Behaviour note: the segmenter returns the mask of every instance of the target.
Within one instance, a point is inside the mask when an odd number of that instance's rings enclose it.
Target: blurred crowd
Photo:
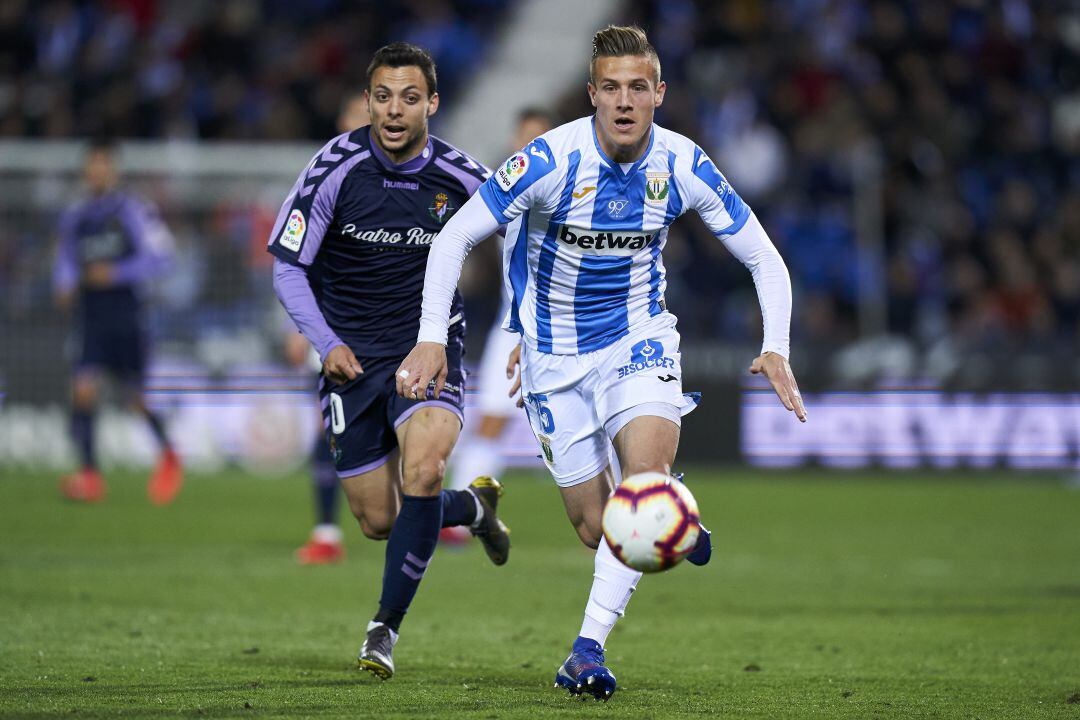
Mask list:
[[[1080,329],[1080,11],[1075,4],[1018,0],[725,0],[628,0],[619,19],[645,26],[658,49],[669,88],[658,122],[698,140],[760,216],[790,266],[796,293],[793,342],[804,368],[842,347],[866,347],[848,366],[894,375],[1000,382],[1003,371],[1038,376],[1045,368],[1017,361],[1035,355],[1045,364],[1066,358],[1075,383]],[[451,96],[478,68],[510,4],[501,0],[405,0],[401,2],[252,0],[169,2],[162,0],[4,0],[0,5],[0,137],[82,137],[102,132],[137,138],[322,140],[333,135],[341,100],[361,85],[372,50],[391,39],[406,39],[430,48],[438,62],[441,94]],[[669,299],[687,337],[750,345],[761,331],[756,297],[744,271],[697,222],[681,222],[665,255],[670,274]],[[556,107],[565,120],[591,112],[582,86],[576,83]]]
[[[163,0],[6,0],[0,3],[0,137],[71,137],[108,133],[119,137],[288,140],[334,136],[335,120],[343,94],[363,86],[364,72],[374,50],[392,40],[405,39],[430,49],[438,64],[441,95],[452,95],[480,59],[508,2],[501,0],[406,0],[391,3],[374,0],[247,0],[174,2]]]
[[[859,289],[888,301],[877,325],[912,347],[907,374],[951,375],[988,372],[978,360],[996,356],[1015,369],[1017,359],[1032,354],[1069,360],[1075,374],[1080,334],[1080,5],[1012,0],[875,1],[851,0],[634,0],[625,14],[650,28],[669,86],[660,122],[698,139],[760,216],[790,265],[798,299],[793,327],[797,348],[824,350],[855,339],[860,329]],[[722,337],[757,322],[752,295],[735,302],[708,271],[692,282],[693,303],[672,303],[689,319],[686,304],[729,308],[724,312],[693,313],[693,320]],[[709,252],[698,228],[690,233],[695,253]],[[871,232],[855,233],[862,212]],[[873,260],[876,234],[884,256]],[[693,256],[684,263],[694,277]]]

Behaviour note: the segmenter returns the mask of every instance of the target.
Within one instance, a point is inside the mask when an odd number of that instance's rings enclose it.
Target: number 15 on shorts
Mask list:
[[[549,434],[555,431],[555,421],[551,409],[546,405],[547,399],[547,394],[529,393],[526,397],[527,402],[526,407],[531,407],[538,419],[539,431],[534,431],[543,451],[546,462],[550,465],[553,461],[553,454]]]
[[[555,421],[551,410],[546,404],[548,398],[546,394],[528,393],[527,398],[528,405],[531,405],[538,416],[541,430],[545,433],[552,433],[555,429]]]

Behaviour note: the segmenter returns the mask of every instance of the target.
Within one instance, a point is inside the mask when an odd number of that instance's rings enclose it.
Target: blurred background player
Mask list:
[[[301,564],[325,564],[337,562],[344,558],[343,534],[337,522],[340,493],[332,455],[325,436],[320,432],[313,447],[310,459],[311,475],[314,493],[316,523],[307,542],[295,551],[295,558]],[[286,334],[285,347],[286,360],[292,367],[301,368],[310,367],[315,374],[317,383],[321,368],[321,362],[317,353],[300,333],[294,329]],[[370,124],[368,105],[363,92],[348,93],[342,103],[337,123],[338,133],[346,133]]]
[[[340,495],[339,485],[331,451],[319,424],[320,431],[313,444],[309,460],[315,510],[315,524],[307,541],[295,551],[294,556],[298,563],[305,565],[329,564],[341,561],[344,557],[343,535],[337,519]],[[318,355],[303,336],[293,327],[285,334],[284,353],[287,364],[306,374],[313,371],[317,377],[322,368]]]
[[[495,514],[501,487],[486,477],[463,491],[441,489],[446,461],[461,431],[464,394],[462,299],[457,294],[451,334],[452,370],[446,383],[402,399],[395,393],[394,373],[418,331],[423,272],[432,239],[490,173],[465,153],[428,134],[428,118],[439,109],[435,64],[427,50],[400,41],[377,50],[366,72],[371,127],[347,132],[331,140],[303,170],[281,208],[267,247],[274,256],[274,288],[281,303],[323,360],[320,392],[324,423],[338,475],[352,510],[367,538],[387,541],[379,607],[368,627],[357,659],[361,668],[387,680],[395,674],[392,654],[400,627],[433,556],[442,526],[467,525],[482,542],[494,565],[506,563],[510,547],[508,531]]]
[[[161,418],[147,407],[142,386],[148,356],[139,286],[165,272],[171,259],[172,237],[152,203],[120,188],[115,148],[104,140],[94,142],[86,152],[83,174],[87,195],[65,211],[60,220],[57,257],[53,275],[56,304],[65,313],[72,310],[76,350],[72,387],[72,432],[81,466],[77,472],[61,480],[61,494],[72,501],[94,502],[105,498],[106,485],[98,467],[94,444],[95,416],[104,377],[109,376],[116,381],[127,403],[145,418],[160,447],[160,457],[147,486],[148,498],[158,506],[173,501],[182,484],[182,466],[168,439]]]
[[[514,414],[521,411],[515,398],[510,395],[511,382],[508,376],[508,358],[520,339],[519,334],[503,330],[503,321],[510,311],[509,300],[504,291],[503,302],[494,322],[488,331],[478,373],[477,408],[480,414],[474,425],[475,430],[466,436],[451,458],[451,487],[462,490],[475,478],[484,476],[498,478],[506,468],[499,441]],[[554,114],[540,107],[526,107],[518,113],[517,124],[509,153],[526,145],[535,138],[554,127],[556,123]],[[442,529],[439,540],[450,543],[465,543],[470,536],[466,528],[455,527]],[[503,262],[500,249],[499,263]]]

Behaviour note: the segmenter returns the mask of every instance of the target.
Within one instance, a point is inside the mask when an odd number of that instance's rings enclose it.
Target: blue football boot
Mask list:
[[[701,566],[708,564],[711,559],[712,552],[711,533],[704,526],[699,523],[700,531],[697,541],[693,550],[686,556],[686,560],[694,565]]]
[[[604,650],[596,640],[579,636],[574,642],[571,653],[557,672],[554,686],[565,688],[572,695],[590,694],[597,700],[607,701],[616,690],[616,678],[604,664]]]
[[[712,552],[711,533],[699,522],[700,533],[694,548],[686,557],[687,561],[698,566],[705,566],[711,559]],[[674,473],[673,476],[676,480],[685,484],[684,479],[684,473]]]

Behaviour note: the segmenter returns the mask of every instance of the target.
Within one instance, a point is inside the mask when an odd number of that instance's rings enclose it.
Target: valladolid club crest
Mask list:
[[[449,202],[448,196],[444,193],[438,193],[435,197],[432,204],[428,209],[432,218],[442,224],[446,221],[454,209]]]

